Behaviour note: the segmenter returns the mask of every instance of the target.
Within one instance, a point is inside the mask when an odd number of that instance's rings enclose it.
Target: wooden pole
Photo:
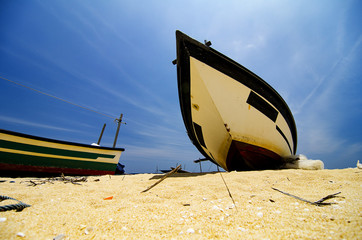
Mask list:
[[[117,129],[114,141],[113,148],[117,147],[116,146],[116,144],[119,132],[119,129],[122,122],[123,114],[121,114],[119,119],[116,119],[116,120],[118,123]]]
[[[201,159],[200,157],[199,159],[194,161],[195,163],[199,163],[200,169],[201,174],[202,172],[202,168],[201,163],[202,161],[206,161],[210,159],[205,158]]]
[[[106,128],[106,123],[104,123],[101,133],[98,140],[97,144],[100,145],[101,140],[104,132],[105,126]]]
[[[209,161],[209,159],[205,158],[201,159],[200,157],[199,159],[194,161],[194,163],[197,163],[203,161]]]
[[[169,176],[175,173],[176,172],[180,169],[181,169],[181,165],[178,165],[178,166],[168,173],[167,173],[158,181],[146,189],[141,192],[141,193],[149,191],[149,190],[157,185]]]

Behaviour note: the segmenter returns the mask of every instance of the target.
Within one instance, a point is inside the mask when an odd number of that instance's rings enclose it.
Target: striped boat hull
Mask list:
[[[122,148],[111,148],[94,146],[51,139],[33,136],[0,129],[0,169],[2,173],[20,172],[27,173],[61,173],[69,175],[93,175],[114,174],[117,164],[124,149]]]

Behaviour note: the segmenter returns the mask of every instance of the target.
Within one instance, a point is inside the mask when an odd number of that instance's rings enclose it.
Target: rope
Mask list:
[[[236,206],[235,202],[231,193],[227,185],[225,180],[224,179],[220,170],[219,171],[219,167],[217,164],[217,169],[220,174],[221,177],[228,192],[230,197],[231,198],[233,203],[236,210],[237,213],[238,211],[238,210]]]
[[[52,95],[41,91],[30,87],[8,79],[0,76],[0,78],[7,81],[17,85],[28,89],[39,93],[56,99],[67,103],[84,109],[90,111],[94,112],[101,115],[114,119],[116,119],[115,118],[111,116],[97,111],[80,105],[76,104],[58,97]]]
[[[1,206],[0,207],[0,212],[8,211],[11,210],[22,211],[24,208],[32,206],[18,200],[11,197],[6,196],[2,195],[0,195],[0,202],[4,200],[14,200],[18,202],[17,204],[12,204]]]

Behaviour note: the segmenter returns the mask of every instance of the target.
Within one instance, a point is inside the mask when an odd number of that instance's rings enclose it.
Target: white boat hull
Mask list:
[[[260,169],[265,168],[275,168],[283,163],[283,158],[295,154],[296,148],[296,132],[294,120],[288,107],[282,99],[269,85],[246,69],[212,49],[199,43],[178,31],[178,71],[180,102],[185,124],[192,141],[203,155],[226,170]],[[231,70],[239,70],[242,74],[228,74],[227,65],[232,65]],[[203,57],[203,53],[215,59],[209,62],[209,58]],[[238,75],[242,78],[246,75],[246,79],[238,79]],[[218,67],[219,63],[223,67]],[[216,58],[221,62],[215,61]]]

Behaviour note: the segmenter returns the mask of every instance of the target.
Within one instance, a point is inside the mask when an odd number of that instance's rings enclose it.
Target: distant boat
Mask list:
[[[288,156],[295,155],[297,146],[297,134],[295,122],[291,112],[284,100],[272,87],[259,77],[241,65],[210,47],[211,43],[203,44],[176,30],[177,56],[177,68],[179,99],[184,123],[190,139],[200,152],[208,159],[228,171],[237,170],[272,169],[280,167]]]
[[[0,175],[6,173],[7,175],[16,174],[58,174],[62,173],[68,175],[95,175],[114,174],[121,155],[124,150],[123,148],[115,148],[103,147],[63,141],[40,137],[0,129]]]

